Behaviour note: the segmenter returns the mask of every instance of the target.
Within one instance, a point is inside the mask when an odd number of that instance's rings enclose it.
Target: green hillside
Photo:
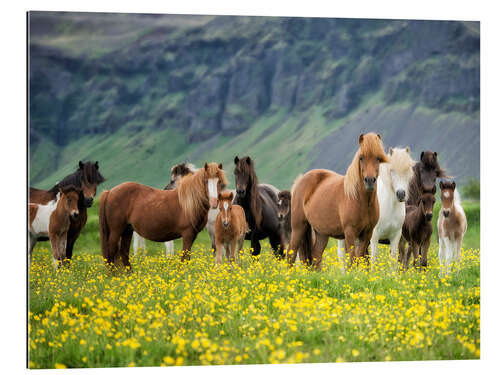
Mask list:
[[[287,189],[298,174],[317,167],[330,168],[343,173],[355,150],[359,132],[374,131],[382,134],[386,146],[410,146],[416,159],[423,149],[437,150],[442,165],[461,182],[479,175],[479,23],[429,21],[183,16],[35,12],[30,14],[30,185],[47,188],[75,169],[79,160],[98,160],[106,178],[105,189],[128,179],[159,187],[165,186],[172,164],[188,160],[200,166],[205,161],[222,161],[232,181],[232,161],[235,155],[250,155],[255,159],[260,180]]]

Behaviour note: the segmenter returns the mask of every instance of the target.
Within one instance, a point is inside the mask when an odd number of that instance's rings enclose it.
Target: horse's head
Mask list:
[[[250,189],[257,184],[257,178],[255,174],[253,163],[252,159],[248,155],[240,159],[236,156],[234,160],[235,165],[234,174],[235,175],[236,191],[237,196],[241,198],[245,197],[249,189]]]
[[[376,187],[376,181],[379,174],[379,169],[380,163],[385,163],[390,161],[384,151],[383,143],[379,134],[368,133],[366,134],[360,134],[359,139],[359,143],[360,147],[357,153],[357,159],[359,166],[359,172],[364,184],[365,190],[368,192],[373,192]]]
[[[186,163],[182,163],[174,166],[171,170],[171,179],[169,183],[165,188],[165,190],[170,190],[175,189],[177,185],[179,180],[183,177],[190,174],[193,174],[196,170],[192,164]]]
[[[422,213],[426,220],[427,221],[431,221],[432,219],[433,213],[433,209],[435,202],[435,198],[436,186],[433,186],[432,190],[424,192],[421,196],[419,202],[419,207]]]
[[[413,175],[413,167],[415,163],[411,157],[410,150],[408,147],[406,149],[398,148],[390,148],[389,152],[390,158],[390,162],[387,166],[390,168],[391,186],[397,198],[400,202],[404,202],[408,196],[409,183]]]
[[[227,182],[223,168],[222,163],[219,164],[211,162],[213,163],[205,163],[204,168],[204,179],[207,189],[210,207],[213,209],[217,208],[218,196],[221,191],[222,191],[223,187],[227,185]]]
[[[420,158],[421,163],[418,166],[416,173],[417,173],[420,185],[422,191],[430,191],[435,185],[437,178],[445,178],[445,171],[440,168],[437,158],[437,152],[429,151],[422,151]]]
[[[454,197],[456,185],[454,181],[441,181],[440,184],[441,196],[443,215],[446,217],[448,217],[454,201]]]
[[[74,219],[79,215],[78,202],[80,193],[82,192],[81,188],[76,187],[73,185],[67,185],[69,186],[59,187],[59,191],[61,195],[60,199],[63,205],[64,209],[71,218]]]
[[[81,192],[83,196],[83,200],[86,207],[91,207],[95,196],[97,191],[97,186],[104,181],[104,177],[98,172],[99,166],[97,160],[95,163],[89,162],[83,163],[81,160],[79,163],[79,168],[78,172],[81,173]]]
[[[222,223],[224,227],[228,227],[231,221],[231,217],[232,203],[234,197],[232,191],[226,191],[218,194],[219,206],[220,214],[221,212]]]
[[[290,191],[286,190],[284,190],[279,192],[278,197],[278,217],[279,221],[283,221],[287,214],[289,213],[290,209],[291,195]]]

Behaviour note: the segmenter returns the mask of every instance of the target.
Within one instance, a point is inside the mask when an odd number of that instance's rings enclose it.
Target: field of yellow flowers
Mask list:
[[[326,250],[323,272],[312,272],[299,264],[290,270],[284,262],[276,260],[267,245],[258,260],[251,258],[246,248],[241,267],[225,264],[215,268],[213,255],[204,244],[195,242],[191,262],[181,263],[178,257],[167,258],[162,252],[132,258],[133,273],[120,275],[108,273],[98,253],[82,252],[76,254],[70,268],[53,271],[50,252],[46,245],[37,250],[29,273],[29,303],[28,324],[29,368],[238,364],[362,361],[386,361],[452,359],[474,359],[480,357],[480,316],[479,249],[464,250],[461,262],[446,276],[440,275],[436,247],[431,248],[430,266],[427,272],[410,271],[404,274],[394,270],[390,262],[387,247],[382,246],[382,255],[376,270],[372,272],[356,269],[343,273],[334,246]]]

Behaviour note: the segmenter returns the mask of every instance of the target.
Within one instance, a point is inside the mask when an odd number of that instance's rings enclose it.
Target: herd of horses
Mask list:
[[[456,186],[439,165],[436,152],[423,151],[418,162],[412,160],[409,148],[390,148],[386,155],[380,134],[368,133],[359,135],[359,146],[344,176],[328,169],[315,169],[297,177],[290,190],[281,191],[272,185],[259,183],[253,158],[247,156],[234,158],[234,172],[235,190],[227,190],[228,182],[222,164],[206,163],[199,170],[186,162],[172,167],[170,181],[163,190],[133,182],[125,182],[101,193],[99,201],[99,219],[101,250],[106,264],[131,270],[129,256],[131,242],[134,237],[134,253],[146,245],[144,239],[166,243],[167,255],[173,255],[173,240],[182,238],[181,260],[190,260],[192,245],[199,232],[206,228],[210,236],[216,264],[222,263],[223,252],[231,263],[239,257],[245,239],[250,241],[252,255],[257,256],[261,250],[260,241],[267,238],[276,257],[294,264],[298,254],[302,262],[316,269],[321,269],[323,253],[330,237],[338,239],[338,254],[346,267],[361,261],[375,266],[379,243],[389,244],[392,259],[401,263],[403,269],[408,269],[412,255],[414,268],[425,268],[432,231],[432,216],[438,178],[442,204],[438,220],[439,258],[445,270],[460,257],[460,250],[467,223]],[[87,219],[87,208],[91,206],[99,184],[104,181],[97,162],[80,162],[77,171],[57,183],[49,190],[29,189],[29,258],[36,242],[50,239],[55,267],[71,259],[75,242]]]

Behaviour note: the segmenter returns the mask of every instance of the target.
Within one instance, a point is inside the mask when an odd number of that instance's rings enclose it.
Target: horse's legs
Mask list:
[[[216,248],[215,233],[207,228],[211,241],[212,251],[215,252]]]
[[[242,252],[244,241],[244,234],[238,241],[238,246],[237,251],[238,249],[236,256],[237,261],[241,266],[241,260]]]
[[[273,250],[274,255],[279,259],[283,259],[284,257],[284,250],[282,246],[283,242],[281,236],[281,234],[277,235],[274,233],[269,236],[269,241],[271,246]]]
[[[81,231],[85,225],[87,220],[87,208],[80,208],[78,217],[75,220],[71,222],[69,230],[68,230],[66,238],[67,238],[66,251],[65,249],[67,259],[72,259],[73,248],[76,241]]]
[[[372,267],[372,271],[374,270],[377,257],[378,253],[378,244],[379,238],[378,234],[373,234],[371,240],[370,238],[371,257]]]
[[[344,228],[345,245],[345,249],[346,251],[349,255],[349,265],[352,265],[355,256],[356,244],[355,245],[356,239],[356,234],[354,228],[353,228],[349,226]]]
[[[400,229],[401,230],[395,232],[393,237],[390,240],[390,255],[393,262],[394,266],[397,266],[398,256],[398,246],[400,242],[400,240],[402,236],[402,230]]]
[[[252,254],[250,255],[256,256],[260,255],[261,250],[261,246],[256,234],[255,233],[253,230],[251,238],[251,242]]]
[[[31,266],[32,256],[33,250],[37,242],[37,238],[30,233],[29,234],[29,247],[28,258],[29,262],[28,264],[29,268]]]
[[[174,254],[174,241],[173,240],[165,242],[166,256],[173,256]]]
[[[49,236],[51,244],[53,259],[54,268],[57,269],[58,267],[58,259],[60,242],[59,235],[55,233],[50,233]]]
[[[289,265],[292,267],[296,260],[297,253],[299,253],[302,260],[304,262],[306,261],[306,257],[303,257],[304,248],[302,249],[303,242],[307,234],[306,231],[310,229],[306,222],[300,222],[297,220],[292,222],[292,230],[291,239],[289,247],[287,256]]]
[[[323,253],[329,239],[329,236],[327,235],[320,234],[316,233],[316,237],[311,253],[312,263],[316,269],[317,270],[321,270],[322,258]]]
[[[421,267],[426,268],[427,268],[428,264],[428,252],[430,244],[431,237],[429,234],[428,238],[426,238],[421,247],[421,252],[422,256],[420,264],[421,264]]]
[[[439,247],[438,254],[440,262],[441,269],[440,273],[442,273],[446,271],[446,263],[445,265],[446,257],[446,253],[445,240],[443,237],[439,237]]]
[[[403,235],[400,238],[398,246],[398,260],[404,268],[405,262],[406,264],[407,248],[407,242]]]
[[[125,229],[122,233],[120,241],[119,255],[121,259],[122,264],[125,269],[131,271],[131,267],[129,259],[130,245],[132,238],[133,232],[134,234],[132,227],[128,224]]]
[[[196,234],[193,230],[186,230],[182,235],[182,250],[181,261],[190,260],[191,250],[192,245],[197,236],[197,232]]]
[[[134,231],[133,236],[133,244],[134,256],[137,256],[138,251],[139,247],[140,247],[139,242],[140,241],[138,233]]]

